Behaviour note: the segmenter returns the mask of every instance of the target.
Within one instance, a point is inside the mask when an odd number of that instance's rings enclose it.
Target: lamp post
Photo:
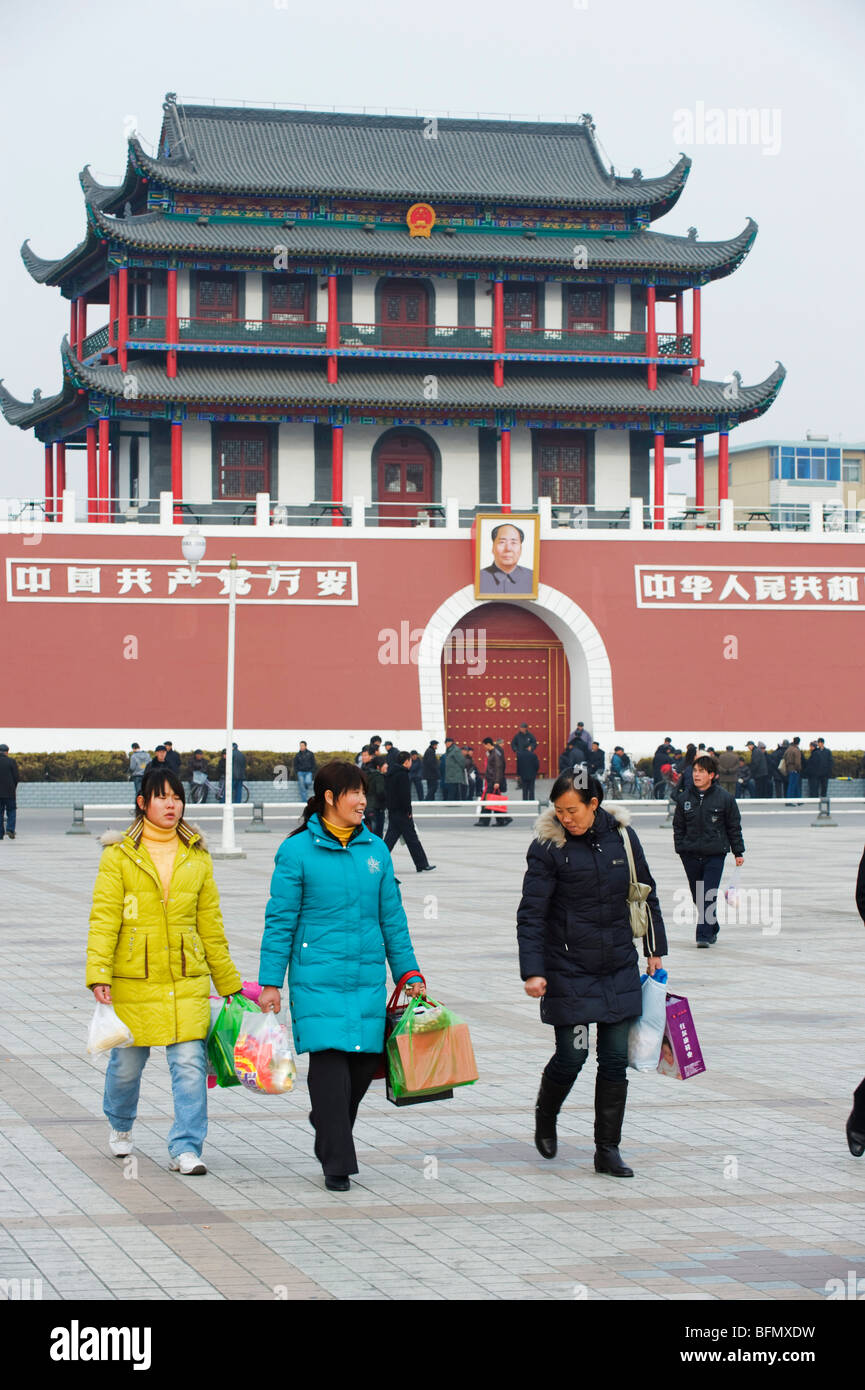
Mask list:
[[[237,557],[233,553],[229,565],[228,641],[227,660],[225,767],[222,839],[220,850],[211,852],[213,858],[243,858],[246,854],[236,845],[233,794],[233,738],[234,708]],[[196,528],[191,528],[182,538],[182,552],[191,569],[193,588],[196,581],[196,569],[206,553],[206,540]]]

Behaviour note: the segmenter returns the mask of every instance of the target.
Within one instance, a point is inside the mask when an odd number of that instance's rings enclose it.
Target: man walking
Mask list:
[[[150,754],[142,750],[137,742],[131,744],[131,750],[129,759],[128,774],[133,781],[135,799],[139,795],[144,774],[150,761]]]
[[[426,801],[435,801],[439,780],[439,767],[437,751],[438,741],[433,738],[422,756],[423,775],[426,785]]]
[[[388,758],[388,769],[385,778],[385,793],[388,821],[385,842],[389,850],[393,849],[398,839],[403,838],[411,856],[417,872],[431,871],[436,866],[430,865],[415,828],[412,816],[409,771],[411,760],[411,752],[397,751]]]
[[[316,763],[315,756],[308,748],[307,742],[302,740],[299,744],[299,749],[294,758],[293,769],[297,780],[299,794],[301,802],[307,802],[312,795]]]
[[[692,897],[697,907],[696,943],[699,948],[707,948],[716,942],[718,935],[716,904],[726,854],[732,849],[737,867],[743,864],[745,848],[742,836],[740,812],[734,797],[721,787],[717,779],[718,766],[714,757],[704,755],[695,759],[692,770],[694,788],[678,793],[673,824],[674,848],[682,860]]]
[[[486,765],[484,773],[484,803],[489,795],[500,796],[507,790],[504,753],[491,737],[487,735],[482,742],[486,753]],[[476,826],[490,826],[490,806],[483,804]],[[511,823],[512,817],[502,815],[497,811],[494,825],[505,825]]]
[[[16,827],[17,809],[16,790],[21,777],[16,760],[9,755],[9,744],[0,742],[0,841],[7,835],[13,841],[16,837]]]

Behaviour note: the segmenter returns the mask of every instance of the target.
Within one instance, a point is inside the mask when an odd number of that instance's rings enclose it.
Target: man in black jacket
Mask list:
[[[435,868],[429,862],[417,835],[412,816],[409,771],[411,760],[411,752],[397,751],[388,760],[388,769],[385,779],[385,792],[388,820],[385,843],[391,851],[399,838],[403,838],[418,872],[430,871]]]
[[[706,948],[714,944],[718,936],[716,908],[717,897],[727,851],[732,850],[737,867],[742,865],[745,851],[739,809],[734,798],[717,783],[718,766],[714,757],[704,755],[695,759],[693,766],[694,788],[681,790],[677,799],[673,825],[674,846],[682,861],[698,914],[696,937],[697,947]]]
[[[505,757],[502,748],[488,735],[483,741],[486,757],[486,765],[484,773],[484,803],[490,795],[499,796],[507,791]],[[490,806],[483,804],[476,826],[488,826],[490,822]],[[511,823],[512,818],[497,812],[493,825],[505,825]]]
[[[426,783],[426,801],[435,801],[439,779],[439,764],[437,751],[438,741],[433,738],[425,751],[422,758],[423,777]]]
[[[9,755],[9,746],[5,742],[0,745],[0,841],[7,834],[13,841],[16,837],[16,821],[17,813],[16,790],[20,777],[17,761]]]

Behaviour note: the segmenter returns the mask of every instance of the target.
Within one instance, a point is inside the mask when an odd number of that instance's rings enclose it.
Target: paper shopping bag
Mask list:
[[[666,1021],[660,1061],[657,1069],[661,1074],[678,1079],[689,1079],[707,1070],[702,1054],[688,1000],[684,997],[668,994],[666,998]]]

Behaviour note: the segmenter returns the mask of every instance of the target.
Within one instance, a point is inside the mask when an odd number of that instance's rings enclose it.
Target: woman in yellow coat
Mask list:
[[[166,1046],[176,1115],[168,1139],[171,1169],[186,1174],[205,1174],[201,1153],[207,1128],[205,1041],[210,1023],[209,979],[221,996],[239,992],[243,982],[229,954],[210,857],[201,834],[184,821],[185,798],[182,783],[172,771],[162,768],[146,773],[137,799],[138,817],[124,834],[110,832],[101,838],[105,848],[95,885],[88,942],[86,982],[98,1002],[109,1003],[133,1033],[134,1045],[112,1049],[106,1075],[103,1109],[110,1123],[109,1147],[116,1156],[127,1156],[132,1150],[131,1132],[137,1109],[142,1072],[152,1046]]]

